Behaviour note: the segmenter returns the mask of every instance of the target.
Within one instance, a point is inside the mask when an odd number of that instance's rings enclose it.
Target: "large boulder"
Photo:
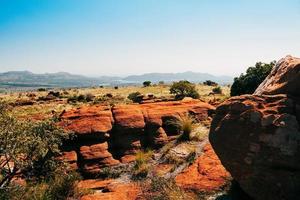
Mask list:
[[[299,99],[294,97],[300,92],[300,84],[295,84],[299,79],[299,74],[293,74],[295,69],[299,67],[294,58],[290,57],[286,57],[275,66],[272,73],[257,90],[255,94],[261,95],[245,95],[231,98],[216,108],[216,113],[212,121],[209,139],[216,153],[224,166],[239,183],[243,190],[255,199],[261,200],[270,199],[299,199],[300,195],[300,103]],[[287,94],[277,94],[282,92]]]
[[[299,88],[300,84],[300,58],[298,58],[290,56],[286,56],[286,57],[277,62],[276,66],[274,67],[268,77],[261,84],[256,90],[253,95],[265,95],[286,94],[299,97],[300,97],[300,92]]]

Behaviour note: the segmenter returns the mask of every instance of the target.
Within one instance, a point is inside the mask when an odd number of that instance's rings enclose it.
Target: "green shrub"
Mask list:
[[[46,91],[46,88],[38,88],[37,91],[42,92],[42,91]]]
[[[238,77],[235,78],[230,92],[231,96],[236,96],[244,94],[252,94],[256,89],[264,80],[270,73],[273,67],[274,67],[276,63],[277,62],[273,61],[270,63],[264,63],[260,62],[256,63],[254,67],[249,67],[246,72],[246,74],[242,74]]]
[[[94,100],[95,96],[90,93],[88,93],[86,94],[74,95],[70,97],[68,97],[67,101],[68,103],[73,102],[71,103],[80,102],[90,102]]]
[[[151,81],[144,81],[143,84],[144,87],[149,87],[151,85]]]
[[[214,94],[222,94],[222,90],[220,86],[213,88],[212,91]]]
[[[0,158],[7,158],[0,166],[0,188],[8,187],[15,175],[21,172],[23,176],[28,179],[45,179],[50,176],[60,166],[61,162],[54,158],[60,153],[59,148],[62,144],[64,140],[69,138],[69,135],[56,126],[57,121],[56,119],[52,119],[36,122],[19,120],[14,117],[8,112],[7,107],[4,102],[0,102]],[[14,163],[13,167],[9,163]]]
[[[178,99],[183,99],[185,97],[191,97],[196,99],[200,97],[199,93],[197,92],[195,84],[188,82],[190,81],[182,80],[184,81],[175,82],[171,85],[170,92],[171,94],[175,94],[176,95],[175,98]]]
[[[132,100],[134,102],[138,103],[142,101],[142,94],[139,92],[132,92],[134,93],[130,93],[127,98],[130,100]]]
[[[210,80],[205,80],[207,81],[203,82],[204,85],[211,86],[215,86],[219,85],[215,82]]]

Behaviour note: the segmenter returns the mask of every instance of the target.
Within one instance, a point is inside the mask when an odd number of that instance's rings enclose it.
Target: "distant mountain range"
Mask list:
[[[16,88],[20,88],[55,87],[85,87],[101,85],[128,85],[141,84],[143,81],[148,80],[154,83],[158,83],[160,81],[164,81],[165,83],[169,83],[175,81],[183,80],[187,80],[191,82],[202,82],[207,80],[211,80],[216,82],[220,84],[229,84],[233,82],[233,78],[228,76],[215,76],[210,74],[204,73],[187,72],[179,73],[149,73],[141,75],[133,75],[125,77],[107,76],[93,77],[89,77],[80,75],[76,75],[64,72],[53,73],[37,74],[27,71],[10,71],[8,72],[0,73],[0,88],[8,88],[12,89]]]

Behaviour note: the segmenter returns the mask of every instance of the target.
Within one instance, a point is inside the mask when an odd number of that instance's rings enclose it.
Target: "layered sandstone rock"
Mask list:
[[[68,150],[76,152],[78,158],[77,163],[80,170],[85,173],[90,174],[99,172],[103,167],[107,167],[119,164],[120,162],[127,163],[135,159],[134,155],[143,148],[152,147],[160,147],[169,141],[175,135],[179,134],[178,130],[168,124],[169,120],[180,118],[188,113],[195,116],[199,121],[207,119],[214,107],[199,100],[190,100],[167,102],[152,103],[135,105],[120,105],[112,107],[95,105],[91,106],[84,106],[80,108],[66,111],[61,114],[61,120],[60,125],[67,130],[75,133],[77,137],[73,143],[66,145]]]
[[[212,145],[216,153],[225,167],[239,183],[243,190],[255,199],[261,200],[268,199],[298,199],[300,195],[300,120],[300,100],[294,97],[299,94],[300,89],[299,80],[299,75],[298,71],[300,60],[292,57],[286,57],[276,65],[271,74],[257,90],[254,94],[273,94],[271,95],[245,95],[229,99],[218,107],[212,122],[209,138]],[[277,94],[282,92],[287,94]]]

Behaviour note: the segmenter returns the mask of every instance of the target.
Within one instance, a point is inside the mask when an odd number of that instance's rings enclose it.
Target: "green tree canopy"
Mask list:
[[[195,84],[188,82],[190,81],[183,80],[182,81],[176,82],[173,83],[170,89],[170,93],[176,95],[175,98],[178,99],[183,99],[185,97],[191,97],[196,99],[200,97],[199,93],[197,92]]]
[[[256,89],[264,80],[270,73],[272,69],[275,65],[277,61],[273,61],[269,63],[267,63],[257,62],[254,67],[249,67],[246,72],[246,74],[242,74],[234,79],[234,82],[231,88],[231,96],[236,96],[244,94],[252,94]]]

